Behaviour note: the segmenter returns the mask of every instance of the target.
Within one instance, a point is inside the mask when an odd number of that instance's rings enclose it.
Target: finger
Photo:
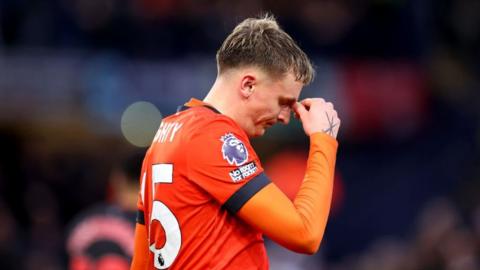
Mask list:
[[[332,116],[336,118],[338,118],[338,114],[337,111],[332,109],[333,110],[330,110]]]
[[[334,107],[332,103],[331,102],[327,102],[326,105],[327,108],[331,110],[334,110]]]
[[[300,119],[300,117],[298,113],[296,113],[292,108],[294,118],[296,119]]]
[[[313,101],[311,98],[307,98],[299,102],[307,109],[308,111],[309,109],[310,108]]]
[[[304,105],[302,103],[296,102],[293,106],[293,108],[295,115],[301,119],[305,116],[308,112]]]

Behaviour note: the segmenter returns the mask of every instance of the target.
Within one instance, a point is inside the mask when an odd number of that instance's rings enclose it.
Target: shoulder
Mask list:
[[[202,107],[194,107],[181,112],[189,130],[189,135],[193,138],[200,135],[211,135],[230,132],[236,134],[241,137],[247,138],[246,134],[235,121],[227,116],[211,110],[210,108]]]

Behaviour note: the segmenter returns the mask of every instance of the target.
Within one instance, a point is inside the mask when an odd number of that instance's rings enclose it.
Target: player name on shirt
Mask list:
[[[182,126],[183,125],[182,123],[174,122],[168,122],[162,121],[158,130],[152,142],[156,142],[163,143],[167,141],[172,142],[176,134]]]

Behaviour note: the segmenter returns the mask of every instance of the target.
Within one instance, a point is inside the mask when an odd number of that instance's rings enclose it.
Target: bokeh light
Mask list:
[[[122,133],[125,139],[132,144],[138,147],[146,147],[150,144],[158,128],[162,118],[160,111],[152,103],[144,101],[138,101],[128,106],[122,114],[121,123],[121,127]]]

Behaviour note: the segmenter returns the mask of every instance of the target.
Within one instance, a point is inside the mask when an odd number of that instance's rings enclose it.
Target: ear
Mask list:
[[[245,98],[249,98],[253,93],[255,89],[256,81],[256,77],[250,74],[243,76],[242,80],[241,81],[240,89],[241,95]]]

